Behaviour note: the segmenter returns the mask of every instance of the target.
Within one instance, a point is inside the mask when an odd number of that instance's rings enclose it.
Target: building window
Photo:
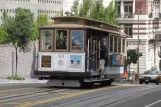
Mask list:
[[[117,12],[118,10],[118,17],[121,18],[121,7],[120,2],[116,2],[118,7],[117,10],[118,8]]]
[[[131,2],[124,2],[124,18],[133,18],[133,3]]]
[[[133,29],[132,24],[124,24],[124,31],[127,36],[131,38],[132,38],[133,33]]]

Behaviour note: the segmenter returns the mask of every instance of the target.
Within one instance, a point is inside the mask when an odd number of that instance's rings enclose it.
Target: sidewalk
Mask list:
[[[117,83],[124,84],[139,84],[139,81],[134,81],[134,82],[130,80],[126,79],[123,79],[119,82]]]
[[[0,84],[4,84],[15,83],[20,83],[18,84],[22,83],[24,84],[27,83],[45,83],[49,80],[39,80],[36,78],[32,79],[18,80],[14,80],[4,79],[0,78]],[[134,82],[126,80],[122,80],[119,82],[115,82],[113,83],[120,84],[138,84],[138,81]]]
[[[46,80],[30,79],[20,80],[14,80],[4,79],[0,78],[0,84],[4,84],[13,83],[24,83],[22,84],[27,83],[46,83],[48,81]]]

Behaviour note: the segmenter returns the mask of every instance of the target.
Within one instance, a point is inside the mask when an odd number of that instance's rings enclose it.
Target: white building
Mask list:
[[[158,52],[160,51],[161,41],[160,42],[161,36],[161,20],[160,22],[161,14],[161,1],[159,0],[115,0],[118,4],[118,9],[119,15],[118,19],[121,26],[122,25],[124,28],[124,32],[129,36],[127,40],[128,42],[127,49],[137,49],[138,47],[137,45],[138,41],[138,34],[139,36],[140,43],[139,45],[139,50],[142,54],[144,56],[140,57],[139,64],[139,69],[140,73],[142,73],[146,70],[152,69],[150,68],[153,67],[157,67],[158,71],[160,68],[160,59],[158,56]],[[137,73],[137,64],[133,65],[132,63],[131,68],[132,69],[134,69]],[[139,27],[138,24],[138,14],[139,16]],[[138,12],[139,9],[139,14]]]
[[[0,23],[2,23],[3,12],[6,11],[7,11],[8,15],[12,17],[13,17],[15,13],[15,9],[19,7],[24,8],[30,9],[32,13],[33,12],[35,16],[35,18],[36,18],[38,14],[44,13],[48,14],[49,19],[54,16],[61,12],[63,8],[63,0],[0,0]]]

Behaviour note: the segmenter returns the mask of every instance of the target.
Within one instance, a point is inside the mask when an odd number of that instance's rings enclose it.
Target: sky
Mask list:
[[[75,0],[64,0],[64,7],[63,5],[64,11],[70,11],[70,9],[73,4],[73,1]],[[111,0],[104,0],[103,3],[104,6],[107,7]],[[82,0],[79,1],[82,2]]]

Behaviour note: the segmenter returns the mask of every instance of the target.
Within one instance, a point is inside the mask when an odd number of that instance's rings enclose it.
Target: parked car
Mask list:
[[[158,85],[161,81],[161,72],[157,70],[147,70],[149,71],[145,71],[141,76],[140,74],[139,83],[141,84],[146,83],[144,84],[152,83],[156,83]]]

